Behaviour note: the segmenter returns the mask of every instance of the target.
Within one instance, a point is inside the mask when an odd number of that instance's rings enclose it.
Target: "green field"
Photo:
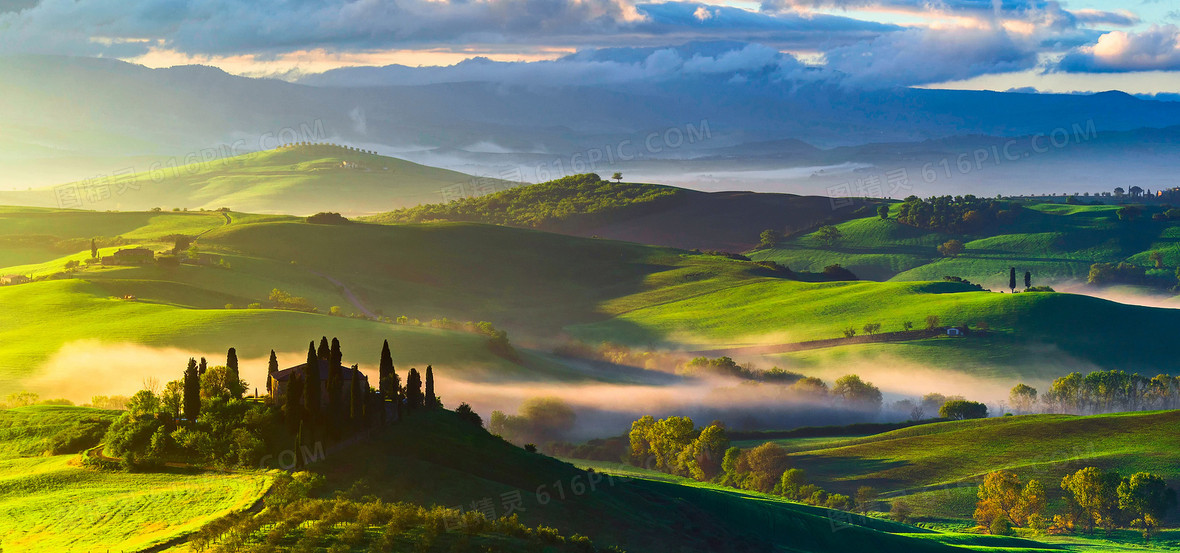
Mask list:
[[[32,191],[0,192],[0,203],[16,205],[74,207],[99,210],[144,210],[154,208],[216,209],[227,206],[238,211],[297,214],[308,214],[324,211],[352,213],[373,213],[444,200],[443,190],[460,184],[469,192],[473,177],[457,172],[425,166],[399,159],[354,151],[331,145],[312,145],[281,148],[206,161],[188,160],[167,165],[154,164],[149,171],[111,178],[102,184],[106,187],[105,199],[90,201],[85,191],[85,183],[72,183]],[[55,190],[79,186],[80,204],[61,204]],[[505,183],[492,179],[493,183],[502,187]]]
[[[1055,506],[1062,493],[1057,485],[1063,476],[1086,466],[1117,470],[1126,476],[1139,471],[1155,472],[1173,483],[1180,478],[1180,468],[1175,461],[1175,453],[1180,446],[1180,410],[1088,416],[1056,415],[1031,415],[926,424],[866,437],[776,440],[791,451],[792,465],[804,469],[810,482],[847,495],[863,485],[874,486],[890,498],[907,498],[921,515],[969,520],[974,507],[976,486],[986,473],[996,470],[1010,470],[1024,479],[1041,479]],[[744,448],[757,445],[743,442]]]
[[[1131,306],[1071,294],[1001,294],[971,291],[964,285],[946,282],[805,282],[783,277],[753,263],[671,249],[472,223],[315,225],[296,219],[229,213],[96,213],[10,208],[0,212],[0,240],[34,235],[33,248],[20,251],[24,264],[0,268],[0,272],[60,278],[0,288],[0,314],[13,323],[0,333],[0,391],[10,392],[38,373],[68,344],[80,341],[172,348],[215,359],[231,344],[246,358],[262,358],[271,350],[298,355],[306,341],[330,333],[353,345],[347,355],[369,369],[382,340],[391,339],[398,364],[435,364],[481,378],[586,378],[541,353],[562,340],[613,341],[639,348],[712,349],[838,338],[844,328],[879,322],[884,332],[898,331],[907,320],[922,329],[929,314],[939,316],[942,325],[990,325],[991,333],[960,340],[941,338],[883,344],[860,344],[766,356],[765,362],[827,377],[844,362],[890,359],[974,374],[1008,388],[1020,379],[1043,383],[1081,363],[1140,371],[1172,371],[1174,358],[1166,342],[1140,339],[1140,328],[1170,328],[1180,323],[1177,311]],[[196,243],[205,258],[229,264],[89,268],[69,274],[60,271],[66,260],[89,258],[89,236],[119,236],[162,252],[172,247],[160,238],[176,232],[201,234]],[[525,356],[518,363],[490,354],[479,335],[272,309],[242,309],[252,303],[264,303],[274,287],[307,299],[323,313],[338,305],[345,314],[369,312],[389,318],[487,320],[506,330]],[[1136,343],[1135,348],[1109,348],[1110,343]]]
[[[248,507],[266,490],[269,479],[263,474],[141,474],[104,472],[80,466],[78,455],[40,456],[35,443],[73,421],[96,416],[111,416],[110,412],[74,407],[33,406],[0,411],[0,545],[5,551],[30,552],[137,550],[194,530],[227,512]]]
[[[1147,267],[1154,267],[1147,257],[1151,251],[1161,251],[1166,272],[1173,272],[1180,263],[1180,248],[1175,240],[1178,232],[1174,222],[1150,220],[1150,212],[1134,222],[1120,221],[1116,215],[1119,205],[1089,206],[1055,204],[1027,205],[1015,223],[996,226],[984,234],[957,235],[927,230],[898,223],[894,217],[884,221],[875,216],[852,220],[836,225],[845,237],[831,247],[821,244],[811,232],[790,237],[773,248],[751,252],[751,258],[776,261],[798,271],[817,271],[832,263],[838,263],[865,279],[909,281],[936,280],[948,275],[961,277],[995,290],[1007,289],[1009,267],[1015,266],[1020,274],[1031,270],[1034,285],[1051,285],[1066,282],[1085,282],[1092,263],[1129,261]],[[955,258],[942,258],[935,248],[950,238],[964,242],[967,251]]]

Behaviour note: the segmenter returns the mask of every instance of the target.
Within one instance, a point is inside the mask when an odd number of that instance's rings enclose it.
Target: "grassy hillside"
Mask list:
[[[845,328],[880,322],[883,332],[898,331],[906,320],[921,328],[930,314],[948,325],[988,323],[992,332],[960,340],[942,339],[855,345],[772,356],[771,362],[822,375],[850,359],[889,356],[978,374],[1011,386],[1016,378],[1049,379],[1085,363],[1141,371],[1171,371],[1173,355],[1166,342],[1139,339],[1140,328],[1172,328],[1180,316],[1176,311],[1129,306],[1070,294],[998,294],[972,291],[965,285],[947,282],[801,282],[751,262],[664,248],[472,223],[314,225],[294,218],[268,218],[232,213],[92,214],[88,224],[78,212],[6,211],[0,229],[21,227],[50,232],[54,215],[63,217],[62,236],[48,243],[76,249],[45,251],[30,264],[0,268],[0,274],[56,275],[67,259],[89,258],[88,229],[130,237],[127,241],[164,251],[172,245],[158,239],[179,228],[201,233],[196,243],[205,261],[228,264],[89,268],[51,280],[0,288],[0,310],[10,322],[0,353],[0,388],[40,371],[64,344],[79,340],[171,347],[215,357],[232,344],[246,357],[261,357],[272,349],[294,353],[311,337],[334,333],[356,345],[363,368],[373,361],[364,349],[376,350],[386,336],[399,343],[399,362],[456,365],[475,375],[507,374],[570,378],[570,371],[546,357],[527,354],[519,364],[491,354],[479,335],[321,315],[243,307],[256,302],[265,306],[274,287],[304,298],[325,314],[333,305],[350,312],[416,319],[488,320],[508,330],[515,344],[545,349],[570,337],[596,342],[605,339],[635,346],[697,350],[784,343],[839,337]],[[1135,348],[1110,348],[1108,343],[1136,343]]]
[[[439,221],[477,222],[537,229],[583,237],[596,237],[689,249],[742,251],[757,245],[761,231],[771,229],[787,234],[801,231],[829,221],[841,221],[863,212],[872,212],[872,203],[837,207],[827,198],[795,195],[740,192],[709,193],[661,185],[604,181],[596,174],[580,174],[548,182],[524,186],[485,196],[438,204],[425,205],[373,216],[367,220],[380,223]]]
[[[520,494],[520,520],[528,525],[545,524],[565,532],[587,534],[599,544],[616,544],[630,552],[791,550],[808,552],[831,551],[954,551],[938,543],[899,537],[891,532],[915,531],[909,527],[870,519],[834,531],[826,510],[802,506],[763,496],[639,479],[611,478],[590,474],[562,462],[525,451],[473,427],[447,412],[416,414],[374,441],[328,457],[322,470],[333,488],[348,489],[357,478],[365,479],[369,491],[385,499],[474,509],[471,504],[489,501],[496,517],[504,513],[504,494]],[[354,463],[358,458],[381,458],[383,463]]]
[[[75,421],[109,414],[86,408],[30,406],[0,412],[0,502],[0,544],[5,551],[52,552],[71,550],[137,550],[196,529],[230,511],[248,507],[266,490],[268,478],[260,474],[137,474],[106,472],[80,467],[77,455],[40,456],[40,452],[27,454],[29,441]]]
[[[1060,478],[1088,465],[1117,470],[1125,476],[1142,470],[1156,473],[1173,483],[1180,480],[1180,467],[1176,466],[1174,453],[1180,445],[1180,410],[1089,416],[1055,415],[1031,415],[927,424],[867,437],[817,440],[787,440],[780,442],[789,447],[793,465],[805,469],[809,479],[826,488],[849,494],[865,484],[886,492],[889,498],[906,497],[925,515],[969,519],[974,508],[976,486],[987,472],[1004,469],[1017,473],[1022,479],[1039,478],[1056,504],[1061,498]]]
[[[150,171],[111,177],[103,182],[105,190],[88,195],[85,183],[68,183],[54,187],[24,192],[0,192],[0,203],[17,205],[71,207],[101,210],[145,210],[154,207],[169,209],[176,207],[192,209],[229,207],[239,211],[300,214],[328,211],[351,213],[369,213],[441,201],[444,189],[458,185],[469,190],[473,177],[457,172],[425,166],[394,158],[366,153],[331,145],[312,145],[287,147],[205,161],[197,157],[166,165],[154,164]],[[79,203],[59,203],[61,189],[79,190]],[[503,187],[505,183],[493,179],[491,184]]]
[[[823,245],[813,232],[790,237],[773,248],[751,252],[751,258],[777,261],[795,270],[814,271],[833,263],[840,263],[864,279],[909,281],[936,280],[948,275],[958,276],[996,290],[1007,289],[1009,267],[1017,267],[1019,284],[1023,288],[1022,274],[1031,270],[1034,285],[1050,285],[1066,281],[1085,282],[1091,264],[1098,262],[1116,263],[1126,261],[1150,268],[1149,275],[1166,280],[1180,263],[1180,246],[1176,245],[1177,228],[1175,221],[1153,221],[1150,216],[1162,208],[1151,208],[1135,221],[1120,221],[1117,215],[1119,205],[1089,206],[1057,204],[1031,204],[1010,224],[995,225],[976,234],[951,234],[900,224],[893,215],[887,221],[875,216],[859,218],[836,225],[845,237],[832,246]],[[952,239],[963,241],[965,252],[956,258],[944,258],[937,251],[938,245]],[[1164,269],[1156,271],[1148,256],[1153,250],[1163,254]]]

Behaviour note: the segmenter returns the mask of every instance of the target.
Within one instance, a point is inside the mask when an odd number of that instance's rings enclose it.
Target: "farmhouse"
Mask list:
[[[307,367],[307,363],[299,365],[278,371],[272,375],[271,397],[280,397],[285,395],[287,387],[293,375],[297,374],[302,376]],[[361,390],[369,390],[368,377],[354,367],[342,367],[341,372],[342,389],[346,395],[351,388],[354,375],[361,380],[360,384]],[[329,360],[318,360],[319,382],[321,389],[321,405],[328,405],[328,381],[330,370]]]
[[[6,275],[4,276],[0,276],[0,285],[6,285],[21,284],[26,283],[31,281],[30,278],[24,275]]]
[[[126,249],[121,249],[110,255],[102,258],[102,265],[134,265],[147,264],[153,262],[154,258],[154,253],[151,249],[145,248],[130,248]]]

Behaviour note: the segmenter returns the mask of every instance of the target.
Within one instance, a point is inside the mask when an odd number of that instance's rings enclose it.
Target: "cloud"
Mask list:
[[[1087,73],[1097,73],[1143,71],[1161,71],[1180,70],[1180,27],[1170,25],[1154,25],[1142,32],[1113,31],[1100,36],[1096,43],[1078,48],[1063,57],[1055,67],[1056,71]]]
[[[863,38],[898,28],[892,25],[862,21],[845,17],[759,13],[732,7],[711,6],[694,2],[637,4],[630,0],[261,0],[246,2],[226,0],[43,0],[22,10],[0,12],[0,52],[42,53],[135,57],[157,49],[192,55],[274,55],[322,48],[329,51],[367,51],[398,48],[459,47],[474,45],[514,44],[522,48],[554,45],[599,46],[617,43],[622,36],[628,44],[666,42],[670,36],[688,40],[707,37],[799,43],[838,38]]]
[[[909,86],[964,79],[991,73],[1000,73],[1030,69],[1037,65],[1037,53],[1034,46],[1002,29],[922,29],[918,28],[882,36],[874,40],[832,50],[826,54],[828,68],[846,74],[845,84],[861,87],[874,87]]]

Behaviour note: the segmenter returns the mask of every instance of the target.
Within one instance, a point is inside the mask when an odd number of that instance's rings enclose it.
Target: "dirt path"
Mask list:
[[[335,286],[339,288],[352,305],[360,312],[371,319],[379,319],[380,317],[368,309],[352,291],[343,282],[328,275],[309,269],[309,272],[326,280]]]

